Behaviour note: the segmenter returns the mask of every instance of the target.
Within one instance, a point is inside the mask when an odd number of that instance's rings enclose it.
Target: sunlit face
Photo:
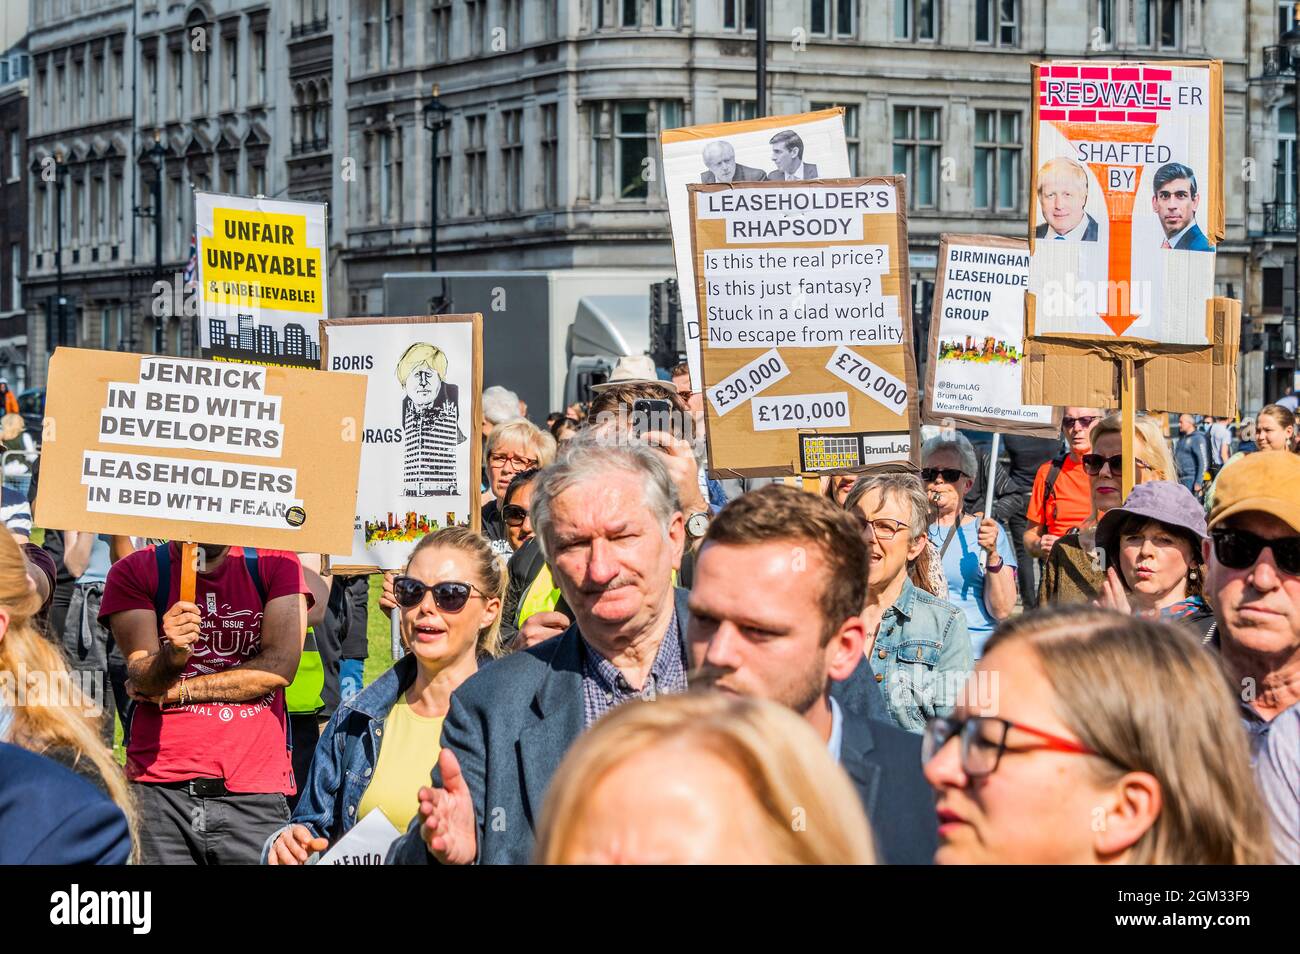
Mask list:
[[[1087,192],[1086,181],[1077,174],[1069,171],[1053,169],[1042,175],[1039,184],[1040,207],[1044,218],[1054,233],[1065,235],[1077,227],[1083,218]]]
[[[912,540],[911,525],[911,509],[905,500],[892,496],[885,497],[879,490],[873,489],[858,499],[857,506],[867,521],[887,520],[893,526],[902,525],[892,539],[887,540],[869,524],[864,531],[864,539],[868,546],[870,557],[868,580],[870,588],[884,588],[906,572],[909,561],[917,557],[927,543],[924,533]]]
[[[1092,506],[1098,514],[1121,505],[1123,498],[1122,476],[1113,472],[1107,463],[1101,469],[1098,475],[1089,477]],[[1122,449],[1122,437],[1113,431],[1102,435],[1092,449],[1092,453],[1108,458],[1121,455]]]
[[[1132,591],[1156,602],[1173,594],[1180,599],[1186,596],[1187,574],[1195,564],[1191,545],[1186,538],[1158,521],[1151,521],[1142,526],[1130,526],[1119,536],[1119,553],[1120,571]]]
[[[843,507],[845,500],[858,480],[858,475],[852,474],[842,474],[830,476],[831,494],[832,498],[838,506]]]
[[[499,500],[503,499],[511,481],[516,474],[538,467],[540,462],[532,449],[526,446],[521,441],[508,439],[499,441],[488,456],[487,465],[490,487],[495,497]]]
[[[1214,607],[1218,618],[1233,642],[1252,652],[1285,658],[1300,650],[1300,575],[1289,574],[1278,568],[1271,549],[1263,550],[1254,565],[1240,570],[1225,567],[1216,560],[1211,543],[1205,543],[1204,548],[1207,565],[1207,599]],[[1224,526],[1245,531],[1267,539],[1295,538],[1298,533],[1274,515],[1258,512],[1246,512],[1226,519]]]
[[[505,521],[505,534],[512,551],[517,550],[533,537],[533,531],[530,515],[526,514],[522,524],[518,527],[512,526],[510,522]],[[531,505],[535,483],[535,479],[529,481],[520,488],[510,497],[508,504],[520,507],[527,513]]]
[[[826,623],[820,603],[830,573],[819,549],[794,541],[772,541],[751,545],[708,543],[699,551],[689,605],[691,616],[687,634],[693,664],[711,687],[739,695],[770,699],[803,715],[824,696],[828,683],[827,657],[832,644],[821,645]],[[791,572],[794,547],[801,546],[801,571]],[[755,600],[754,593],[764,593],[763,600]],[[852,670],[834,677],[845,678]]]
[[[736,169],[736,162],[734,149],[725,144],[714,144],[705,150],[704,159],[706,166],[714,175],[717,182],[732,182]]]
[[[934,860],[941,864],[1090,864],[1098,862],[1096,846],[1098,812],[1108,793],[1091,763],[1093,757],[1043,749],[1041,738],[1012,727],[1006,737],[1007,748],[992,774],[974,778],[965,774],[960,754],[960,739],[950,739],[924,767],[925,776],[935,790],[940,844]],[[1057,715],[1058,703],[1033,651],[1018,642],[996,647],[979,661],[973,681],[983,673],[996,673],[996,705],[990,710],[959,705],[952,715],[959,720],[973,715],[993,715],[1077,743],[1077,737]],[[1001,730],[985,723],[984,745],[996,745]],[[987,685],[994,685],[991,675],[984,676]]]
[[[644,482],[638,475],[618,469],[570,486],[552,501],[548,546],[549,561],[566,601],[573,610],[585,639],[612,648],[621,638],[642,632],[659,615],[671,586],[671,574],[680,562],[684,541],[684,525],[680,512],[671,519],[667,535],[646,505]]]
[[[1199,204],[1199,194],[1193,195],[1191,182],[1186,178],[1172,180],[1162,185],[1152,198],[1152,209],[1159,217],[1166,236],[1170,238],[1192,223]]]
[[[428,363],[422,362],[412,370],[406,380],[405,392],[415,405],[427,405],[435,399],[442,384],[442,379],[438,374]]]
[[[470,555],[456,548],[435,546],[416,552],[405,574],[429,585],[445,582],[465,582],[475,587],[463,608],[455,613],[438,608],[433,592],[427,591],[419,605],[411,608],[401,608],[400,630],[405,643],[423,666],[439,671],[455,661],[475,652],[480,632],[494,621],[500,610],[500,599],[487,599],[482,595],[483,581],[478,577],[474,561]]]
[[[1090,433],[1093,425],[1102,418],[1101,409],[1086,407],[1066,407],[1063,416],[1063,435],[1072,452],[1079,456],[1088,453],[1091,448]]]
[[[742,776],[718,757],[689,744],[668,742],[637,752],[607,771],[584,801],[585,810],[561,861],[568,864],[762,864],[776,861],[765,848],[764,814]]]
[[[954,512],[961,504],[964,496],[970,489],[972,482],[969,476],[961,476],[955,484],[950,483],[939,473],[934,480],[926,482],[926,491],[942,512],[947,513]],[[963,470],[963,465],[959,454],[951,448],[940,448],[927,456],[923,463],[923,468],[934,468],[938,470]]]
[[[1256,417],[1255,438],[1258,449],[1262,451],[1289,450],[1294,433],[1294,427],[1283,427],[1276,417],[1270,414],[1261,413]]]

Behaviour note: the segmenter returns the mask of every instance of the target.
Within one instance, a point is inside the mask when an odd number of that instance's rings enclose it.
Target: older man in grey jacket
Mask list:
[[[547,786],[561,759],[578,736],[607,711],[628,700],[685,691],[687,668],[685,591],[675,590],[671,578],[682,556],[686,534],[676,492],[660,452],[643,445],[618,446],[574,438],[556,462],[538,477],[531,506],[532,522],[559,587],[578,622],[556,637],[487,665],[455,691],[443,726],[442,750],[429,788],[421,789],[419,813],[389,853],[389,863],[529,863]]]

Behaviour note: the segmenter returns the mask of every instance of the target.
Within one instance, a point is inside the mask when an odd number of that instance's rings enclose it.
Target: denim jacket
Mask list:
[[[416,679],[416,659],[408,654],[373,683],[339,706],[325,728],[317,746],[301,796],[288,825],[302,824],[315,836],[327,838],[331,846],[359,821],[356,813],[377,764],[386,718],[399,698]],[[265,864],[271,847],[287,826],[275,831],[264,843],[261,859]]]
[[[895,603],[885,611],[868,663],[864,659],[847,679],[833,687],[832,693],[853,712],[856,699],[864,698],[864,682],[872,679],[883,690],[890,717],[900,728],[920,734],[928,718],[949,714],[973,666],[972,646],[964,614],[951,604],[915,587],[907,578]]]

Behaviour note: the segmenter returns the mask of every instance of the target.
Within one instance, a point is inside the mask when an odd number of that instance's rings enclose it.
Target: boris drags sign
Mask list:
[[[365,381],[353,376],[111,352],[59,349],[51,360],[46,436],[37,509],[46,527],[305,551],[327,550],[330,543],[345,544],[351,539],[351,508],[337,499],[341,486],[355,487],[360,447],[356,430],[363,414]],[[320,408],[340,409],[338,423],[321,419]]]
[[[899,301],[906,289],[902,266],[908,259],[899,180],[884,178],[807,181],[734,182],[690,187],[709,457],[714,475],[771,476],[853,469],[910,458],[915,444],[915,378],[909,322],[904,321]]]
[[[201,340],[204,356],[220,360],[317,367],[319,360],[319,320],[328,317],[327,298],[325,206],[317,203],[292,202],[196,193],[196,219]]]
[[[1219,61],[1140,63],[1040,63],[1033,67],[1034,127],[1030,228],[1031,252],[1032,334],[1135,339],[1169,344],[1206,345],[1215,270],[1215,246],[1224,238],[1222,69]]]

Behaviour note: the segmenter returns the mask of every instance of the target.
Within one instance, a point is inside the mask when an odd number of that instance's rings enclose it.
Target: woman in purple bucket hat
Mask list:
[[[1122,506],[1108,511],[1097,526],[1096,542],[1106,556],[1106,578],[1096,605],[1128,614],[1179,621],[1204,637],[1215,618],[1201,595],[1205,576],[1202,542],[1209,538],[1203,507],[1183,485],[1167,481],[1153,481],[1135,486]]]

